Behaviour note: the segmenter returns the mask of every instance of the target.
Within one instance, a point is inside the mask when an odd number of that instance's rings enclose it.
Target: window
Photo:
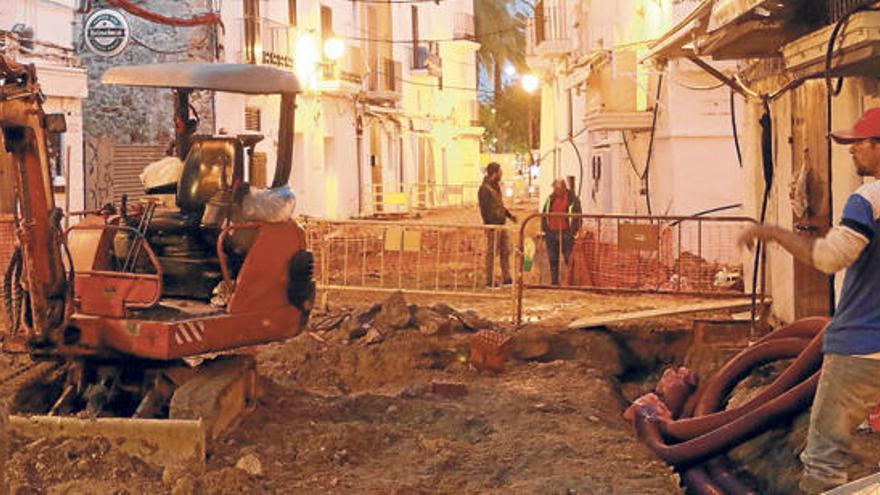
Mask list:
[[[257,55],[261,50],[260,42],[259,5],[259,0],[243,0],[244,46],[243,50],[244,60],[246,63],[255,64],[259,60]]]
[[[288,0],[288,24],[291,26],[297,26],[297,0]]]
[[[260,108],[256,107],[245,107],[245,130],[252,131],[261,131],[261,115]]]
[[[62,133],[46,133],[47,151],[47,156],[49,163],[49,170],[51,171],[53,186],[56,188],[63,187],[65,183],[64,178],[64,161],[62,152],[63,146],[63,138]]]
[[[332,13],[332,8],[327,6],[321,5],[321,31],[323,39],[327,39],[333,36]]]
[[[417,67],[419,64],[419,26],[418,7],[414,5],[411,8],[412,39],[413,47],[413,59],[415,62],[412,67]]]

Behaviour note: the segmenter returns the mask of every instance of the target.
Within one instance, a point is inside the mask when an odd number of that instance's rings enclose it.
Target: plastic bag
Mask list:
[[[182,174],[184,163],[177,157],[170,156],[151,163],[146,166],[139,177],[147,192],[158,189],[174,186],[175,188]]]
[[[290,219],[293,214],[296,203],[295,197],[288,185],[282,187],[267,189],[253,190],[244,196],[242,200],[242,213],[244,221],[256,221],[277,222]]]

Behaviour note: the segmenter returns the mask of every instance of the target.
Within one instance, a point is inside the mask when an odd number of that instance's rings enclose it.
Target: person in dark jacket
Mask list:
[[[504,206],[500,183],[502,173],[500,165],[494,161],[487,165],[484,179],[478,193],[478,197],[482,220],[485,225],[504,225],[509,218],[516,224],[517,218]],[[512,283],[509,265],[509,244],[507,231],[502,228],[486,230],[486,245],[485,268],[486,282],[487,286],[494,286],[494,256],[497,248],[500,258],[500,262],[503,280],[503,284],[507,285]]]
[[[543,208],[542,225],[551,272],[551,280],[553,285],[559,285],[559,259],[561,254],[567,265],[576,235],[581,226],[582,220],[578,215],[582,214],[581,204],[574,192],[568,189],[564,180],[559,179],[553,182],[553,192],[547,199]]]

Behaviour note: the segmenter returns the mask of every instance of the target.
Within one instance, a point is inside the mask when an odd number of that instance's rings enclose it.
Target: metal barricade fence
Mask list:
[[[364,212],[369,215],[379,216],[384,215],[399,215],[409,213],[411,209],[411,200],[409,192],[406,188],[399,188],[395,185],[374,184],[363,191],[364,199],[363,197]]]
[[[494,298],[509,298],[513,305],[513,285],[502,285],[499,262],[503,242],[492,242],[493,254],[493,274],[500,287],[487,288],[486,279],[486,256],[489,238],[500,241],[507,237],[509,263],[514,263],[513,251],[515,231],[501,226],[438,224],[372,221],[329,221],[310,218],[305,224],[308,245],[315,257],[315,279],[319,288],[333,290],[390,291],[454,296],[471,295]],[[511,276],[515,276],[515,267],[510,267]]]
[[[476,183],[448,184],[416,183],[409,185],[410,197],[413,208],[423,209],[427,209],[447,207],[461,207],[475,205],[478,203],[477,194],[480,184]]]
[[[704,296],[744,296],[746,291],[744,256],[736,244],[740,232],[755,221],[746,217],[665,217],[610,215],[568,215],[564,213],[542,214],[530,215],[521,225],[517,254],[518,285],[515,321],[519,321],[522,313],[522,301],[525,290],[565,287],[569,289],[659,293]],[[558,287],[551,284],[552,273],[551,262],[554,258],[558,263]],[[550,230],[561,229],[560,234],[546,235],[544,226]],[[765,268],[761,264],[759,274]],[[556,252],[547,252],[552,247]]]

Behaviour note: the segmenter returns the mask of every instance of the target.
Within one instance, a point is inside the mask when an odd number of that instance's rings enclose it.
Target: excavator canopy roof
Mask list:
[[[224,64],[197,62],[184,62],[182,63],[165,63],[130,66],[120,66],[111,68],[102,75],[101,82],[105,84],[168,88],[182,88],[253,94],[299,93],[301,88],[296,76],[290,71],[265,66],[246,64]]]

